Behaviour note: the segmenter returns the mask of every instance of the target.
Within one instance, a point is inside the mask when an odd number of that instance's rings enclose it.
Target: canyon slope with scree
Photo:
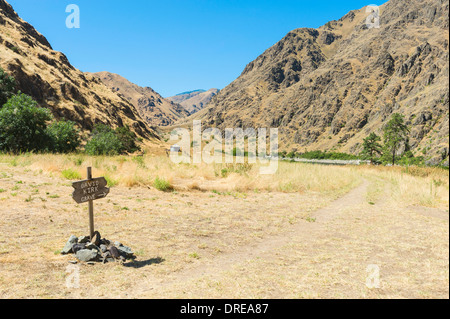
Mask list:
[[[402,113],[411,129],[410,142],[415,155],[424,155],[429,163],[437,164],[448,159],[449,141],[449,34],[449,1],[441,0],[408,1],[392,0],[380,7],[380,28],[367,28],[366,19],[369,15],[364,8],[350,12],[339,20],[330,22],[317,29],[301,28],[288,33],[284,38],[246,66],[240,77],[218,93],[206,108],[194,116],[206,125],[220,128],[235,127],[278,127],[280,131],[280,149],[302,151],[318,149],[357,153],[362,149],[362,141],[371,131],[381,135],[384,126],[394,113]]]
[[[89,132],[98,122],[114,127],[128,125],[132,131],[144,139],[144,142],[151,143],[157,142],[159,138],[153,129],[143,120],[134,106],[128,101],[106,86],[97,78],[82,72],[72,66],[64,54],[53,50],[50,44],[44,36],[38,32],[28,23],[21,19],[9,4],[5,0],[0,0],[0,67],[16,79],[17,89],[31,96],[38,102],[40,106],[49,108],[57,119],[64,118],[76,122],[84,132]]]
[[[182,106],[167,99],[165,99],[159,94],[149,87],[142,87],[135,84],[120,75],[108,72],[99,72],[97,73],[92,73],[92,75],[100,78],[103,83],[135,106],[142,118],[151,126],[165,126],[173,124],[178,120],[189,116],[189,112],[185,110]]]

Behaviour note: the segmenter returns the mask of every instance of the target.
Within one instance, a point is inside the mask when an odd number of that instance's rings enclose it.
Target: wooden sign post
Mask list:
[[[72,183],[73,188],[75,189],[72,195],[74,200],[79,204],[83,203],[88,202],[89,206],[89,217],[90,237],[92,240],[95,231],[94,226],[93,201],[99,199],[104,198],[108,195],[110,190],[107,186],[107,182],[104,177],[96,178],[92,178],[92,171],[91,167],[87,167],[87,180],[79,181]]]

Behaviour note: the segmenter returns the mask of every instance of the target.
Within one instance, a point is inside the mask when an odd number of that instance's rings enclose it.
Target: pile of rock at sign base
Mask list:
[[[134,259],[136,258],[130,248],[121,244],[120,242],[112,242],[106,239],[101,239],[100,233],[95,232],[91,241],[90,236],[82,236],[78,238],[72,235],[67,242],[61,252],[62,255],[74,254],[79,261],[91,263],[96,262],[100,262],[104,263],[109,262],[114,262],[118,261],[123,262],[127,260]]]

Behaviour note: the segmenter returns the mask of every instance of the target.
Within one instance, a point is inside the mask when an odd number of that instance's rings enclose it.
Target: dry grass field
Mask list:
[[[258,165],[199,165],[173,164],[165,157],[90,157],[82,155],[47,155],[26,154],[18,156],[0,154],[0,298],[449,298],[449,174],[446,170],[427,168],[343,167],[281,162],[277,174],[270,176],[258,175]],[[66,287],[67,267],[74,256],[61,256],[60,251],[70,235],[88,235],[87,204],[78,205],[71,199],[71,181],[86,178],[86,166],[92,166],[94,177],[105,176],[112,189],[107,198],[95,202],[95,226],[103,237],[119,241],[132,248],[138,258],[133,262],[89,265],[79,262],[80,288]],[[379,287],[370,288],[366,285],[372,274],[373,264],[379,271]]]

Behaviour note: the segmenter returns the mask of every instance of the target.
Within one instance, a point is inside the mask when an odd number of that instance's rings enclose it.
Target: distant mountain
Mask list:
[[[173,124],[181,118],[189,116],[189,112],[185,110],[182,106],[162,97],[162,96],[149,87],[141,87],[131,82],[119,75],[108,72],[100,72],[91,74],[96,77],[97,77],[106,85],[115,92],[122,96],[133,105],[138,111],[140,115],[149,125],[156,126],[167,126]]]
[[[240,77],[218,93],[205,109],[193,117],[202,119],[205,126],[224,128],[233,127],[278,127],[280,134],[280,148],[287,150],[332,150],[356,153],[362,150],[362,141],[371,131],[381,135],[383,128],[394,113],[402,113],[411,129],[410,143],[415,154],[425,156],[430,163],[437,164],[449,156],[449,0],[391,0],[380,7],[380,28],[368,28],[366,21],[369,15],[364,8],[350,12],[339,20],[330,22],[317,29],[303,28],[289,32],[284,38],[246,66]]]
[[[211,89],[207,91],[203,90],[197,90],[181,93],[175,96],[167,98],[169,100],[179,104],[182,106],[191,114],[195,113],[203,109],[219,91],[218,89]]]
[[[0,0],[0,67],[16,79],[17,89],[33,97],[41,107],[49,108],[57,119],[65,118],[76,122],[83,131],[90,131],[96,123],[101,123],[115,127],[127,125],[140,136],[149,140],[157,137],[155,131],[143,121],[135,107],[130,103],[105,86],[101,81],[80,71],[71,65],[64,54],[53,50],[47,39],[30,25],[19,17],[12,7],[4,0]]]
[[[206,90],[201,89],[197,90],[189,91],[177,94],[176,96],[186,95],[195,94],[206,92]]]

